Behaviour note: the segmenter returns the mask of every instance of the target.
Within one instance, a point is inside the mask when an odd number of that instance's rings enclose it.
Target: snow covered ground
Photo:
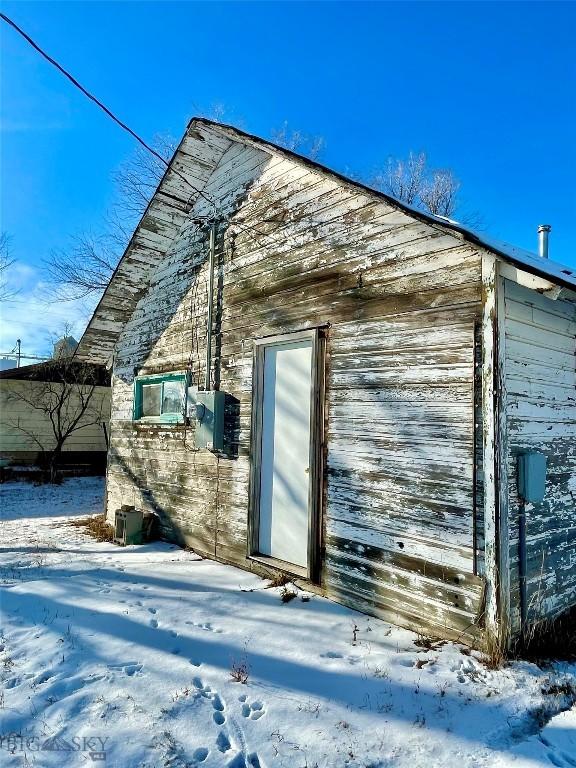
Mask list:
[[[2,618],[0,644],[0,764],[4,766],[151,768],[198,766],[232,768],[339,768],[442,768],[576,767],[576,712],[573,706],[576,666],[560,665],[544,670],[527,663],[516,663],[496,672],[487,670],[476,654],[452,643],[421,649],[416,635],[318,598],[282,603],[279,589],[266,589],[266,582],[243,571],[211,562],[164,543],[123,549],[96,541],[68,524],[70,517],[101,511],[103,488],[99,479],[80,477],[56,487],[9,483],[0,486],[1,525],[0,570]],[[245,684],[232,680],[231,669],[249,675]]]

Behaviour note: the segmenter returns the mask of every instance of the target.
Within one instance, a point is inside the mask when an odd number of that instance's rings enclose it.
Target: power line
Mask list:
[[[70,73],[44,50],[21,28],[5,14],[0,12],[0,18],[10,26],[28,42],[36,51],[62,74],[89,99],[108,115],[113,121],[130,135],[167,168],[170,168],[170,163],[125,123],[118,118],[108,107],[89,91]],[[172,172],[176,175],[196,193],[212,206],[214,219],[218,212],[215,200],[201,190],[196,187],[181,173],[176,168],[172,167]],[[255,233],[258,237],[266,239],[270,242],[274,242],[272,235],[262,232],[253,225],[243,225],[236,222],[231,223],[241,231]],[[210,221],[210,217],[196,217],[206,221]]]
[[[170,163],[125,123],[118,118],[108,107],[89,91],[69,72],[37,44],[27,33],[5,14],[0,12],[0,18],[10,26],[28,42],[36,51],[62,74],[90,100],[102,110],[118,125],[130,135],[167,168],[171,167]],[[171,171],[182,180],[196,193],[212,206],[214,216],[216,216],[217,208],[215,200],[201,190],[197,188],[181,173],[174,166]],[[245,232],[250,231],[271,241],[272,237],[268,234],[260,231],[253,225],[248,226],[235,223],[236,227]],[[210,217],[197,217],[208,220]]]
[[[102,110],[119,126],[128,133],[167,168],[171,165],[162,155],[155,150],[143,139],[125,123],[121,120],[102,102],[85,88],[80,82],[61,65],[38,45],[29,35],[4,13],[0,13],[0,18],[15,30],[19,34],[45,59],[51,64],[90,100],[93,102]],[[215,209],[215,202],[199,189],[193,186],[185,176],[180,173],[177,169],[173,168],[173,171],[195,192],[208,202]]]

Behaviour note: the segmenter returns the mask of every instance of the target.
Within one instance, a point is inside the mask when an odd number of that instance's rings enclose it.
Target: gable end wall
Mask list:
[[[189,369],[195,384],[203,381],[207,284],[207,235],[188,220],[150,280],[150,285],[122,332],[115,351],[107,508],[110,519],[121,504],[133,504],[158,512],[165,537],[190,544],[200,552],[244,567],[253,567],[246,557],[253,338],[328,324],[326,386],[326,477],[321,588],[328,596],[393,621],[436,634],[471,635],[480,610],[482,580],[477,573],[479,537],[474,521],[475,328],[480,314],[481,257],[475,246],[290,160],[235,143],[224,154],[204,191],[217,198],[226,214],[218,239],[212,382],[229,395],[228,439],[232,457],[194,450],[192,428],[132,423],[133,374]],[[209,214],[200,199],[190,216]]]

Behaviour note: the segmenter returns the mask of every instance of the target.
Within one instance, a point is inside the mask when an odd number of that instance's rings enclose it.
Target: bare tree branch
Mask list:
[[[98,375],[94,366],[64,358],[45,363],[38,372],[38,379],[27,379],[22,387],[6,391],[6,400],[13,403],[22,402],[27,408],[43,414],[51,425],[51,448],[41,439],[44,429],[41,421],[36,430],[27,423],[22,424],[19,418],[10,420],[9,424],[33,440],[48,457],[51,483],[56,480],[59,461],[64,445],[73,433],[88,426],[105,422],[104,403],[103,398],[94,398],[95,390],[99,383]]]
[[[435,170],[428,179],[425,180],[420,191],[420,199],[429,212],[434,215],[450,217],[455,213],[457,193],[461,184],[450,170]]]
[[[116,205],[116,214],[132,221],[140,217],[146,208],[159,183],[166,168],[161,162],[139,145],[131,155],[120,167],[113,177],[117,189],[118,201]],[[177,140],[168,135],[156,135],[153,140],[153,147],[167,161],[172,157],[177,146]]]
[[[426,169],[427,159],[424,153],[415,154],[411,151],[406,160],[389,158],[385,172],[376,174],[372,181],[372,185],[397,199],[410,205],[416,204],[423,186]]]
[[[0,232],[0,301],[12,298],[18,291],[9,287],[8,274],[10,268],[16,261],[11,254],[11,239],[7,232]]]
[[[64,250],[53,250],[45,263],[53,293],[62,300],[76,300],[103,291],[106,287],[118,261],[120,250],[118,242],[119,237],[114,238],[110,235],[95,236],[88,234],[81,234],[72,238],[71,246]]]
[[[271,132],[271,141],[276,144],[289,150],[306,156],[313,160],[319,159],[325,147],[325,141],[323,137],[317,136],[310,137],[299,130],[290,129],[287,121],[278,129]]]
[[[103,234],[82,233],[73,237],[68,248],[52,251],[44,263],[48,276],[53,298],[60,300],[74,300],[100,294],[104,291],[117,264],[128,242],[137,221],[143,213],[165,170],[165,165],[139,145],[114,176],[117,192],[117,201],[106,221]],[[167,160],[171,157],[176,147],[176,140],[169,136],[156,136],[153,143],[155,149]]]
[[[400,159],[390,158],[384,172],[377,173],[369,182],[374,187],[390,195],[400,201],[435,215],[449,218],[453,216],[459,206],[458,193],[461,184],[451,169],[431,169],[428,165],[426,154],[422,152],[417,154],[410,152],[407,159]]]

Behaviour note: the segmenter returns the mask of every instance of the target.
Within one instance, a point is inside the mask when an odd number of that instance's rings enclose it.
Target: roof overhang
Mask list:
[[[109,363],[118,337],[135,308],[138,300],[147,288],[149,274],[162,260],[203,190],[222,156],[233,143],[239,143],[285,157],[316,172],[385,202],[435,227],[457,233],[465,240],[493,253],[506,262],[572,292],[576,290],[576,270],[549,260],[545,260],[530,252],[483,236],[449,219],[427,214],[366,185],[351,179],[314,161],[239,129],[202,118],[193,117],[132,237],[78,345],[75,357],[101,364]]]

